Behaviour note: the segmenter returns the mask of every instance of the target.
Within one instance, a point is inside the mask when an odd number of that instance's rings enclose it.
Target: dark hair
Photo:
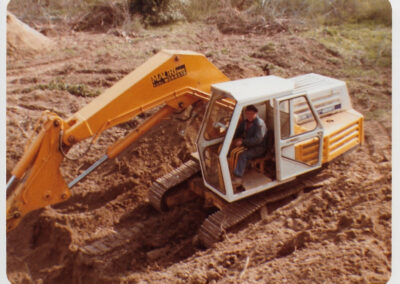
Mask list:
[[[248,105],[245,110],[248,111],[252,111],[258,113],[258,109],[253,105]]]

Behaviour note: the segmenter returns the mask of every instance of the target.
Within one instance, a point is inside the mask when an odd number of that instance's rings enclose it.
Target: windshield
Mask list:
[[[231,100],[227,100],[225,97],[221,97],[213,102],[213,104],[211,107],[210,113],[207,120],[206,128],[204,134],[204,138],[207,140],[211,140],[225,136],[227,130],[232,117],[234,106]]]
[[[224,96],[220,95],[212,99],[208,108],[204,123],[204,129],[198,144],[199,150],[201,154],[204,173],[204,177],[208,184],[225,195],[225,188],[221,172],[221,168],[219,159],[219,155],[232,118],[233,112],[235,105],[235,101]]]

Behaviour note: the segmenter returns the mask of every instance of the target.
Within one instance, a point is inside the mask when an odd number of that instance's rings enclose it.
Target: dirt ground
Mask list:
[[[326,165],[319,175],[325,179],[324,186],[304,194],[290,203],[280,205],[263,220],[256,219],[234,232],[227,233],[222,241],[209,249],[202,249],[192,242],[202,222],[210,212],[204,209],[200,199],[161,214],[150,206],[147,199],[147,191],[154,180],[186,161],[194,149],[194,143],[204,107],[199,107],[190,121],[182,122],[177,117],[184,117],[187,113],[175,115],[165,120],[136,143],[124,155],[106,163],[73,189],[73,196],[64,203],[39,210],[28,215],[16,229],[7,234],[7,273],[11,283],[386,283],[391,274],[391,121],[365,120],[365,145]],[[315,40],[305,38],[280,26],[275,31],[272,26],[267,32],[241,33],[221,33],[213,21],[209,23],[182,24],[137,32],[132,34],[118,33],[75,32],[70,29],[49,33],[51,40],[56,46],[49,51],[21,55],[9,51],[7,64],[7,178],[23,152],[24,145],[42,111],[48,109],[66,119],[90,101],[90,97],[79,96],[57,86],[61,84],[77,85],[84,84],[93,93],[106,89],[162,48],[195,50],[204,54],[231,79],[263,75],[268,73],[286,77],[313,72],[345,80],[343,58]],[[105,132],[83,159],[63,162],[62,171],[67,182],[103,155],[106,148],[152,114],[146,113],[125,124]],[[355,109],[365,114],[372,109],[369,103],[356,94],[383,96],[391,110],[391,69],[379,68],[378,78],[364,77],[350,81],[349,88]],[[77,156],[83,153],[89,143],[83,142],[74,148],[68,155]],[[103,250],[95,250],[104,244]]]

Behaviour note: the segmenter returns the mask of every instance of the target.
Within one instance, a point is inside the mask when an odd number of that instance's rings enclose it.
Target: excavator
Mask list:
[[[313,73],[286,79],[271,75],[231,81],[203,55],[192,51],[162,50],[155,55],[66,120],[49,111],[44,112],[41,126],[34,139],[28,142],[23,155],[13,170],[7,185],[7,231],[14,229],[27,213],[46,206],[63,202],[69,198],[73,187],[107,160],[115,158],[164,118],[177,111],[183,111],[201,101],[208,102],[197,139],[197,152],[192,154],[190,159],[177,168],[154,181],[149,191],[149,202],[160,212],[179,204],[184,203],[196,196],[204,197],[204,205],[216,208],[214,212],[205,219],[199,230],[198,237],[204,245],[209,246],[221,239],[223,233],[256,212],[265,208],[270,204],[300,193],[314,182],[309,176],[324,164],[340,156],[364,142],[363,116],[353,109],[345,82]],[[60,173],[60,164],[74,145],[90,137],[92,142],[105,130],[128,121],[149,110],[157,110],[147,120],[108,148],[105,154],[68,184]],[[257,107],[259,117],[264,120],[268,130],[268,150],[265,155],[249,162],[241,183],[237,185],[232,183],[232,174],[240,154],[246,149],[242,146],[238,147],[233,143],[236,129],[244,117],[244,111],[249,104]]]

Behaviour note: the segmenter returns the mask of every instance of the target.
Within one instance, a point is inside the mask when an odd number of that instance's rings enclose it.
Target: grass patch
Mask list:
[[[259,51],[262,52],[267,53],[274,52],[276,48],[275,49],[275,44],[272,42],[270,42],[265,45],[261,47],[260,47]]]
[[[230,53],[229,50],[230,49],[224,48],[222,49],[221,50],[221,54],[226,55],[228,55]]]
[[[364,22],[364,23],[327,26],[322,26],[316,29],[310,30],[302,34],[306,37],[313,38],[325,46],[330,50],[338,53],[343,64],[339,75],[345,79],[348,84],[353,101],[364,115],[366,120],[385,121],[391,121],[391,101],[390,76],[387,71],[391,69],[392,57],[392,32],[391,27],[380,24],[374,24],[370,22]]]
[[[346,24],[338,26],[325,26],[306,32],[305,36],[313,38],[323,44],[329,49],[338,53],[345,59],[345,63],[352,69],[353,67],[358,65],[372,67],[391,67],[392,49],[392,39],[391,28],[383,25],[364,24]],[[351,74],[353,70],[349,70],[350,74]]]
[[[262,12],[267,18],[295,18],[316,24],[333,24],[354,23],[369,22],[378,23],[390,26],[392,21],[391,14],[391,6],[389,0],[257,0],[258,10]]]
[[[368,120],[377,121],[381,122],[390,120],[391,115],[388,115],[388,112],[384,109],[373,109],[365,114],[365,118],[368,122]]]
[[[364,115],[366,120],[385,121],[391,121],[392,112],[392,108],[391,99],[390,95],[384,93],[381,88],[376,88],[368,84],[363,84],[356,80],[348,82],[348,87],[353,91],[349,92],[353,95],[353,100],[362,111]]]
[[[53,90],[66,91],[73,95],[77,96],[86,97],[95,97],[101,94],[99,90],[93,90],[83,84],[70,84],[66,83],[59,79],[56,80],[52,80],[50,83],[46,84],[41,84],[37,85],[37,89],[44,90]]]
[[[190,22],[192,22],[206,18],[216,14],[218,10],[220,5],[219,1],[210,0],[194,1],[196,0],[192,1],[189,1],[187,5],[184,6],[183,13],[186,19]]]

